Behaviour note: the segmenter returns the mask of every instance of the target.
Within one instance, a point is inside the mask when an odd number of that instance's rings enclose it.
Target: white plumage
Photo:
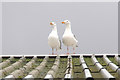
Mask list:
[[[58,36],[56,24],[53,22],[50,23],[50,24],[53,28],[52,27],[52,32],[49,34],[48,39],[48,44],[52,49],[52,54],[54,54],[54,49],[56,49],[56,51],[60,49],[61,49],[61,41],[60,41]]]
[[[71,30],[71,26],[70,21],[66,20],[63,22],[62,23],[66,25],[66,28],[64,33],[62,39],[64,45],[67,46],[67,51],[68,49],[68,47],[71,46],[73,47],[73,51],[76,46],[77,48],[77,44],[78,42],[76,38],[75,39],[75,34],[74,36]]]

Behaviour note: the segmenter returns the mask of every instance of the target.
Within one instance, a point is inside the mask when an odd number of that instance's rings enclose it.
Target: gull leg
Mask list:
[[[75,54],[75,48],[73,46],[73,54]]]
[[[69,54],[69,49],[67,45],[67,54]]]
[[[54,55],[54,49],[52,47],[52,55]]]
[[[56,56],[57,54],[57,48],[56,50]]]

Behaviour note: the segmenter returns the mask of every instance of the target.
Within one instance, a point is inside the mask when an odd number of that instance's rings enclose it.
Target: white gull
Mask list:
[[[60,41],[58,36],[56,24],[53,22],[50,23],[50,24],[52,27],[52,32],[49,34],[48,39],[48,44],[52,49],[52,54],[54,54],[54,49],[56,49],[56,51],[60,49],[61,49],[61,41]]]
[[[66,28],[62,38],[62,40],[64,45],[67,46],[67,54],[70,54],[68,53],[69,49],[68,47],[71,46],[73,47],[73,50],[75,50],[75,47],[78,47],[77,43],[78,43],[77,39],[76,39],[74,34],[72,33],[71,29],[71,25],[70,21],[66,20],[63,22],[61,23],[66,25]],[[73,51],[73,53],[74,53],[74,52]]]

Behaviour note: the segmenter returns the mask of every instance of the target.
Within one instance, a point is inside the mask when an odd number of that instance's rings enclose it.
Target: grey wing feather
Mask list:
[[[74,34],[74,38],[77,40],[75,35]]]
[[[74,38],[77,40],[75,35],[74,34]],[[78,47],[78,45],[75,46]]]
[[[61,48],[61,40],[59,40],[60,44],[60,50]]]

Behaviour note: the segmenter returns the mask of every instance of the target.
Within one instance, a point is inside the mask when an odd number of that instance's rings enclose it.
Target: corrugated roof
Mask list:
[[[40,79],[38,78],[47,79],[53,78],[58,79],[77,79],[75,80],[82,79],[107,79],[105,78],[112,79],[120,79],[120,56],[116,54],[117,55],[112,54],[100,55],[91,55],[87,54],[85,55],[75,54],[73,55],[39,55],[33,56],[35,55],[29,56],[30,55],[22,56],[2,56],[0,58],[1,59],[0,66],[0,74],[1,74],[0,78],[4,78],[8,79],[19,78],[30,79],[28,78]]]

